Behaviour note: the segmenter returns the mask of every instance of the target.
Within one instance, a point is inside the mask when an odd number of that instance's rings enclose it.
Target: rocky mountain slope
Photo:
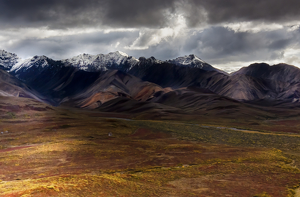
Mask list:
[[[278,99],[282,100],[291,99],[295,101],[299,99],[300,95],[300,69],[297,67],[285,64],[278,64],[273,66],[263,63],[259,64],[253,64],[248,67],[243,68],[236,72],[232,74],[233,78],[237,78],[239,76],[244,76],[248,78],[259,80],[263,84],[265,91],[260,91],[261,93],[265,92],[264,98],[272,100],[278,100]],[[262,96],[259,97],[262,98]]]
[[[39,93],[27,86],[27,85],[20,81],[16,78],[5,71],[4,71],[0,69],[0,96],[11,97],[22,97],[35,99],[41,101],[43,100],[43,98]]]
[[[88,72],[80,70],[77,68],[69,66],[63,66],[56,63],[43,68],[34,66],[30,68],[24,66],[23,69],[29,69],[24,72],[17,72],[17,77],[25,81],[27,85],[44,97],[47,98],[47,102],[53,105],[62,105],[60,104],[85,108],[94,108],[98,107],[105,102],[118,97],[126,97],[141,101],[149,99],[156,91],[163,91],[163,88],[153,83],[143,81],[133,76],[121,71],[115,70],[111,70],[95,72]],[[42,63],[52,63],[48,60],[43,58],[39,60]]]

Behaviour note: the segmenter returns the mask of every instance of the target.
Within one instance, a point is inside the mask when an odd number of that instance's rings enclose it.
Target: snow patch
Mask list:
[[[10,72],[14,71],[15,72],[19,71],[20,69],[25,68],[26,70],[34,66],[42,67],[43,68],[47,66],[49,66],[49,64],[47,60],[48,58],[45,56],[34,56],[33,58],[29,59],[21,60],[11,68]]]
[[[130,69],[139,62],[136,58],[130,56],[125,53],[120,51],[115,51],[117,52],[113,52],[106,54],[100,54],[96,55],[82,54],[69,59],[62,60],[62,62],[66,64],[67,65],[71,65],[79,68],[79,69],[88,71],[91,70],[96,70],[96,71],[100,70],[104,71],[111,67],[118,68],[125,64],[129,65],[129,69]]]
[[[208,64],[202,60],[198,57],[193,54],[190,55],[181,57],[179,57],[177,58],[172,60],[168,60],[169,63],[171,63],[181,66],[187,66],[192,67],[203,68],[204,64]]]
[[[125,53],[120,51],[116,51],[123,56],[127,57],[129,56]]]

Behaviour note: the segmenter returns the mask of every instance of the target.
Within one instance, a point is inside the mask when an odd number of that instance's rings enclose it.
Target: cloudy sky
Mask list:
[[[54,59],[69,58],[82,53],[97,54],[110,52],[119,50],[135,57],[143,56],[148,57],[153,56],[161,60],[172,59],[182,55],[194,54],[214,66],[230,72],[254,62],[266,62],[272,64],[284,62],[300,67],[300,0],[177,0],[0,0],[0,48],[17,54],[24,59],[37,55],[45,55]]]

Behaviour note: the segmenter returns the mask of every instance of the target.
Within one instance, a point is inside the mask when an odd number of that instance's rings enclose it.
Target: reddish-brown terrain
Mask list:
[[[106,113],[87,110],[49,106],[31,99],[23,98],[1,97],[0,136],[1,147],[0,154],[0,196],[148,196],[272,196],[276,197],[287,196],[292,196],[294,191],[298,186],[300,178],[300,172],[298,168],[300,164],[300,135],[278,132],[273,133],[273,129],[283,124],[287,129],[297,123],[296,119],[275,120],[241,119],[226,119],[226,116],[218,118],[219,122],[204,116],[182,114],[180,117],[170,114],[171,121],[161,119],[168,119],[166,114],[156,118],[161,120],[138,120],[142,113],[125,114]],[[241,130],[231,130],[228,125],[240,125]],[[261,128],[267,128],[263,133],[259,132]],[[251,127],[256,128],[255,132],[251,132]],[[252,121],[258,124],[245,124]],[[184,122],[178,119],[186,119]]]

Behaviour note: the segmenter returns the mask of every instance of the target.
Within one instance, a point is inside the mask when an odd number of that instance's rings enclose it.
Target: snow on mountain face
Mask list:
[[[62,62],[68,65],[71,65],[79,68],[80,69],[84,70],[88,70],[88,66],[98,66],[95,63],[97,58],[95,56],[87,54],[81,54],[79,55],[69,59],[62,60]],[[100,65],[98,68],[100,69],[98,70],[106,70],[105,67],[104,67]]]
[[[82,70],[89,71],[100,71],[100,70],[104,71],[108,69],[114,69],[123,68],[121,67],[125,65],[128,67],[127,70],[131,69],[134,65],[138,64],[139,60],[131,56],[129,56],[125,53],[118,51],[116,52],[112,52],[108,54],[102,54],[94,55],[82,54],[69,59],[62,60],[63,63],[77,67]]]
[[[0,50],[0,68],[15,73],[20,72],[24,72],[30,68],[37,68],[39,71],[47,66],[58,65],[63,66],[72,66],[82,70],[90,72],[112,70],[110,69],[115,69],[127,72],[134,67],[138,69],[142,68],[141,67],[145,68],[157,64],[168,63],[173,64],[179,66],[197,68],[209,71],[216,71],[221,72],[194,55],[190,55],[176,58],[176,59],[166,61],[162,61],[158,60],[153,57],[148,58],[142,57],[137,59],[124,53],[120,51],[113,52],[106,54],[91,55],[87,54],[81,54],[72,58],[59,61],[53,60],[45,56],[35,56],[30,59],[23,60],[19,58],[14,54],[4,51]]]
[[[50,59],[45,56],[34,56],[33,58],[24,60],[21,60],[17,63],[11,68],[10,72],[17,72],[21,70],[21,69],[25,69],[26,70],[34,66],[41,68],[43,68],[49,65],[48,61]]]
[[[198,68],[206,70],[216,70],[213,67],[202,60],[198,57],[192,54],[187,56],[182,57],[178,57],[178,58],[171,60],[169,60],[166,62],[180,66],[184,66],[189,67]]]
[[[5,70],[10,70],[13,66],[14,65],[20,61],[20,59],[16,54],[10,53],[4,50],[0,50],[0,69],[1,67]]]
[[[178,58],[172,60],[168,60],[168,62],[178,65],[183,66],[184,66],[201,67],[204,62],[205,64],[205,62],[196,56],[192,54],[191,55],[182,57],[178,57]]]

